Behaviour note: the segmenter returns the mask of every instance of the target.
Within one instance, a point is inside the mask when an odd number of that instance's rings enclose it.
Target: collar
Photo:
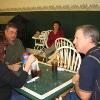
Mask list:
[[[89,51],[85,54],[87,55],[93,52],[94,51],[98,50],[99,48],[100,50],[100,46],[96,46],[92,48],[88,50]]]

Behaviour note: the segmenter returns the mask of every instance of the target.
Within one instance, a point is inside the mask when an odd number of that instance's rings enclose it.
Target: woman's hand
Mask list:
[[[32,54],[28,57],[28,59],[23,70],[27,72],[28,72],[31,66],[32,62],[33,62],[38,59]]]
[[[20,67],[20,63],[16,63],[14,64],[8,65],[8,69],[12,70],[13,71],[18,71]]]

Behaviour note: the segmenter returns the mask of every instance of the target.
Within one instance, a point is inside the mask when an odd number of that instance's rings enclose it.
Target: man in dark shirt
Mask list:
[[[76,28],[75,37],[73,43],[74,43],[76,48],[78,51],[79,52],[85,54],[85,56],[81,64],[79,71],[80,72],[73,77],[73,82],[75,85],[75,90],[77,94],[80,98],[82,100],[100,100],[100,47],[97,46],[99,39],[99,32],[95,26],[91,25],[83,25],[81,26],[80,26]]]

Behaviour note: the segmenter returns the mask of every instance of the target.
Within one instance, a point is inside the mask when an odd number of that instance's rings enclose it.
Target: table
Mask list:
[[[71,78],[72,78],[74,74],[70,72],[64,71],[60,71],[56,73],[53,73],[52,70],[51,66],[50,66],[47,64],[43,63],[39,63],[39,66],[41,70],[41,74],[40,78],[35,81],[36,82],[31,83],[27,83],[21,88],[20,89],[16,89],[16,91],[33,100],[53,100],[53,98],[59,95],[65,91],[72,86],[73,86]],[[31,78],[31,76],[28,77]]]

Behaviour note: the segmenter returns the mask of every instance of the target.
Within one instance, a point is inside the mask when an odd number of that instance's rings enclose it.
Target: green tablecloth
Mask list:
[[[41,70],[41,74],[40,78],[36,80],[37,81],[31,83],[27,83],[20,89],[16,89],[16,90],[29,98],[33,100],[52,100],[52,98],[53,98],[61,93],[62,93],[66,90],[73,85],[70,81],[70,80],[73,76],[73,73],[65,71],[60,71],[56,73],[54,73],[52,72],[52,68],[50,66],[43,64],[39,63],[39,66]],[[32,76],[29,76],[29,80],[31,77]]]

